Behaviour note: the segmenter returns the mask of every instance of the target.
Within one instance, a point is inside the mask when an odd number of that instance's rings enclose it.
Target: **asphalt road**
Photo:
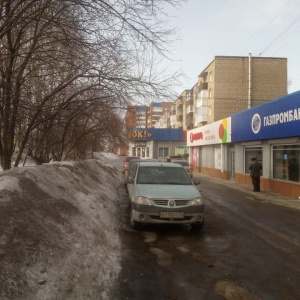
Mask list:
[[[122,269],[116,289],[115,299],[138,299],[145,300],[176,299],[180,300],[219,299],[251,299],[290,300],[300,299],[300,220],[300,200],[292,199],[278,195],[264,192],[258,193],[252,192],[250,188],[238,185],[233,182],[196,174],[194,179],[199,178],[201,182],[199,189],[206,202],[206,222],[201,232],[197,233],[191,231],[189,226],[185,225],[175,226],[146,226],[137,231],[130,228],[128,198],[123,184],[118,187],[120,198],[121,217],[122,261]]]

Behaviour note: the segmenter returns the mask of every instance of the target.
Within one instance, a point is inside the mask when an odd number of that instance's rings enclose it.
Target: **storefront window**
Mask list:
[[[158,150],[158,157],[160,158],[164,158],[168,156],[169,156],[169,148],[167,147],[159,147]]]
[[[273,146],[273,178],[283,180],[294,181],[299,182],[299,169],[300,149],[300,145],[285,145],[283,146]]]
[[[246,174],[250,174],[249,165],[250,167],[251,161],[251,157],[256,157],[258,161],[259,162],[260,162],[263,167],[262,156],[262,147],[246,147],[245,150],[245,172]]]

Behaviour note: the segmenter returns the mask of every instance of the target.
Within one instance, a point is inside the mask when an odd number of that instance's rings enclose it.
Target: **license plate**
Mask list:
[[[184,212],[160,212],[160,218],[164,218],[179,219],[184,218]]]

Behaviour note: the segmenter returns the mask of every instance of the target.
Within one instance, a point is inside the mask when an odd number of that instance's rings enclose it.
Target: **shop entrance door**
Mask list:
[[[144,158],[146,157],[146,147],[137,147],[136,149],[136,153],[135,155],[139,157]]]

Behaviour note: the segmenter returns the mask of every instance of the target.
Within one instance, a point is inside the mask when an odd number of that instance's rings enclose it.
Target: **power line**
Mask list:
[[[266,25],[254,38],[246,48],[243,52],[244,52],[249,49],[250,46],[262,35],[265,31],[275,20],[282,12],[286,7],[292,0],[287,0],[289,1],[286,1],[284,5],[280,8],[278,12]]]
[[[298,20],[299,22],[299,16],[296,16],[296,17],[282,32],[274,39],[273,40],[263,51],[260,52],[263,53],[269,49],[273,44],[290,30],[294,25]]]

